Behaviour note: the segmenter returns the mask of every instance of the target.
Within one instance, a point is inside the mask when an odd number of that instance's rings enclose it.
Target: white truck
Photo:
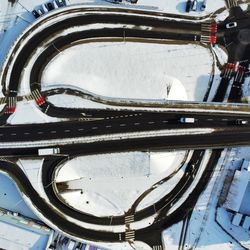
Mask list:
[[[43,149],[38,149],[38,155],[40,156],[51,155],[60,154],[60,148],[41,148]]]
[[[195,122],[195,118],[187,117],[182,117],[181,119],[180,117],[180,122],[183,123],[194,123]]]

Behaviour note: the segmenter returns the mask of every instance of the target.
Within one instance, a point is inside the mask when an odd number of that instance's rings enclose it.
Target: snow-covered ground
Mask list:
[[[152,99],[156,98],[198,100],[202,100],[206,90],[209,77],[212,70],[212,56],[208,50],[196,45],[159,45],[125,42],[111,43],[82,44],[80,54],[77,46],[64,51],[50,64],[43,78],[44,84],[51,84],[60,83],[75,84],[79,87],[102,95],[119,97],[146,98]],[[136,196],[159,180],[172,173],[180,163],[184,153],[171,152],[151,153],[134,152],[123,156],[116,154],[108,159],[91,156],[75,159],[63,166],[58,180],[65,180],[65,174],[64,170],[73,169],[67,180],[83,177],[84,183],[79,184],[86,192],[82,194],[74,192],[69,195],[73,206],[80,205],[79,209],[93,213],[108,214],[122,213],[127,209]],[[244,158],[249,160],[249,148],[232,149],[230,156],[225,152],[218,165],[211,181],[197,203],[191,218],[184,249],[194,246],[198,249],[207,250],[215,249],[226,250],[238,250],[242,248],[215,223],[215,209],[217,200],[222,183],[220,178],[222,174],[221,167],[228,163],[237,164]],[[25,7],[30,11],[42,1],[35,0],[21,0],[12,8],[10,3],[6,0],[2,0],[0,6],[0,64],[18,34],[34,20],[31,13],[26,13]],[[6,176],[0,175],[0,206],[23,214],[31,217],[36,218],[23,201],[14,184]],[[49,122],[48,117],[36,110],[33,102],[23,103],[17,105],[17,113],[10,118],[10,123]],[[174,14],[185,14],[185,0],[138,0],[138,4]],[[9,238],[8,242],[0,243],[0,248],[15,249],[14,245],[4,245],[9,244],[13,241],[19,244],[19,250],[26,244],[26,237],[32,239],[38,236],[20,230],[7,228],[6,225],[1,223],[0,228],[0,239],[7,231],[9,236],[19,236]],[[179,240],[182,224],[181,222],[164,231],[163,236],[166,249],[178,249]],[[120,194],[115,190],[113,195],[107,197],[116,202],[115,206],[104,206],[105,202],[101,201],[100,186],[94,185],[98,181],[106,195],[108,191],[104,180],[121,187]],[[27,175],[34,180],[33,185],[41,188],[40,183],[35,183],[39,178],[40,163],[22,160],[18,165],[23,165]],[[188,16],[198,16],[205,15],[225,6],[225,0],[207,0],[207,7],[205,12],[189,12]],[[73,106],[77,97],[65,100],[63,96],[51,97],[57,105]],[[123,250],[132,249],[128,244],[115,244],[109,246],[110,249]],[[249,102],[250,90],[249,77],[244,84],[244,95]],[[92,2],[107,4],[103,1],[95,0],[70,0],[72,4]],[[162,191],[171,189],[170,185],[161,185],[155,189],[161,191],[154,195],[157,199]],[[150,249],[145,244],[136,242],[135,250]],[[75,69],[78,74],[72,82],[72,73]],[[219,80],[219,70],[215,68],[217,84]],[[226,11],[218,18],[223,19],[229,13]],[[226,62],[225,55],[221,54],[221,63]],[[222,219],[229,225],[225,214]],[[127,201],[123,203],[121,197],[127,197]],[[39,249],[43,244],[37,244],[35,249]],[[71,66],[72,61],[78,62],[72,68]],[[59,70],[61,74],[55,73],[55,68]],[[83,106],[84,101],[77,100],[77,106],[81,101]],[[180,177],[183,170],[175,176]],[[241,233],[240,229],[236,235]]]
[[[33,224],[32,219],[39,220],[39,219],[32,211],[27,205],[21,196],[15,185],[9,177],[1,173],[0,174],[0,208],[8,210],[12,212],[16,212],[20,214],[20,216],[25,216],[25,218],[20,217],[16,217],[8,214],[7,215],[0,211],[0,245],[1,249],[20,250],[24,250],[33,249],[42,250],[46,248],[49,237],[49,233],[41,231],[34,224],[34,229],[32,229]],[[31,217],[31,220],[27,219]]]
[[[130,153],[120,153],[78,157],[68,162],[57,170],[56,178],[56,182],[65,182],[69,186],[66,188],[72,191],[70,192],[61,193],[60,195],[63,200],[71,206],[79,210],[99,216],[123,215],[131,206],[136,199],[145,191],[150,188],[159,181],[168,176],[181,166],[183,159],[186,155],[185,151],[173,151],[175,152],[155,153],[132,152]],[[159,185],[158,190],[150,200],[146,202],[139,208],[141,209],[147,205],[150,205],[171,190],[182,176],[183,171],[179,171],[176,175],[169,180],[166,184]]]
[[[49,63],[44,72],[42,79],[42,87],[57,84],[63,84],[72,85],[97,94],[110,97],[152,99],[160,99],[202,101],[208,87],[210,74],[212,70],[213,59],[209,50],[197,45],[181,45],[159,44],[128,42],[103,42],[101,43],[96,43],[77,45],[63,51]]]

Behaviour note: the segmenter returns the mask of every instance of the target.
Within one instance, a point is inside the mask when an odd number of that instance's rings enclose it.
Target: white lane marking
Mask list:
[[[134,123],[134,125],[140,125],[140,123]]]
[[[121,128],[122,127],[126,126],[126,124],[120,124]]]
[[[41,131],[39,131],[38,134],[43,134],[43,132]]]
[[[55,134],[57,132],[55,131],[50,131],[50,133]]]
[[[111,125],[107,125],[106,128],[111,128],[112,126]]]
[[[83,128],[79,128],[78,131],[83,131],[84,129]]]
[[[70,132],[70,130],[64,130],[65,134],[66,133]]]
[[[98,127],[92,127],[93,131],[94,130],[98,129]]]
[[[154,124],[156,122],[150,121],[152,122],[148,122],[148,124]]]
[[[28,132],[23,133],[26,135],[27,135],[31,134]]]
[[[12,136],[16,136],[16,133],[11,133]]]

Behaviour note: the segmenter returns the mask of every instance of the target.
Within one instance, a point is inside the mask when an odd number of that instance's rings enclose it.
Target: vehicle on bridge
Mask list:
[[[181,119],[180,117],[180,122],[183,123],[194,123],[195,122],[195,118],[187,117],[182,117]]]
[[[237,119],[235,122],[236,125],[247,125],[248,123],[248,121],[247,120]]]
[[[41,148],[43,149],[38,149],[38,155],[40,156],[51,155],[60,154],[60,148]]]

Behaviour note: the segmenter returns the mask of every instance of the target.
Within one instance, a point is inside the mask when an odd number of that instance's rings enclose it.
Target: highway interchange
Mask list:
[[[60,51],[83,40],[92,40],[104,38],[107,40],[117,38],[123,40],[125,35],[127,40],[139,39],[158,43],[170,40],[186,42],[200,42],[209,46],[217,43],[226,48],[229,56],[228,62],[222,70],[222,78],[213,102],[223,102],[230,82],[233,78],[233,83],[228,98],[228,102],[241,102],[241,88],[248,68],[250,43],[249,28],[249,13],[245,13],[238,7],[230,8],[230,15],[226,20],[216,24],[213,19],[190,21],[188,17],[185,21],[175,20],[166,14],[129,9],[98,7],[80,7],[66,8],[35,23],[22,35],[12,48],[4,64],[0,79],[5,97],[6,104],[1,114],[0,139],[1,170],[9,174],[18,184],[21,189],[31,200],[40,213],[54,225],[64,232],[82,239],[87,239],[95,241],[116,242],[137,240],[145,242],[152,247],[157,246],[162,246],[161,234],[164,229],[189,216],[201,192],[209,181],[210,177],[224,147],[246,145],[250,145],[250,125],[235,125],[238,119],[250,122],[248,105],[243,105],[238,107],[230,106],[230,112],[223,112],[223,108],[213,113],[208,111],[216,107],[214,103],[208,108],[201,107],[199,111],[191,109],[174,111],[169,109],[173,104],[158,105],[149,109],[142,104],[137,103],[135,109],[124,103],[108,109],[69,109],[56,107],[45,98],[54,91],[43,92],[40,83],[44,68]],[[162,149],[196,149],[193,154],[187,166],[196,165],[191,171],[186,167],[186,173],[174,189],[156,203],[140,211],[136,211],[138,200],[124,216],[110,217],[98,217],[73,210],[59,200],[53,189],[53,174],[56,168],[66,161],[78,155],[82,155],[139,150],[160,150]],[[39,46],[44,48],[30,70],[29,74],[30,96],[24,97],[35,99],[40,110],[49,116],[67,118],[67,121],[58,123],[11,125],[5,123],[15,110],[16,101],[22,98],[18,96],[18,90],[23,80],[23,70]],[[61,147],[61,155],[45,157],[42,172],[42,181],[47,196],[51,204],[44,201],[32,186],[24,173],[16,164],[18,157],[38,157],[38,148],[51,146]],[[126,230],[118,233],[88,229],[69,221],[65,227],[65,215],[89,223],[104,225],[124,225],[128,216],[134,216],[134,221],[138,221],[151,215],[157,215],[153,224],[135,231],[131,230],[128,222]],[[206,148],[214,148],[202,177],[186,201],[177,209],[166,217],[166,214],[185,192],[192,182],[200,166]],[[64,35],[60,35],[62,31],[76,25],[86,27]],[[195,118],[195,123],[189,124],[180,122],[180,117],[190,117]],[[228,30],[225,24],[236,21],[238,25],[236,29]],[[91,24],[101,24],[99,29],[91,29]],[[171,130],[180,131],[171,135]],[[196,133],[192,131],[203,131],[204,132]],[[71,95],[76,91],[71,90]]]

